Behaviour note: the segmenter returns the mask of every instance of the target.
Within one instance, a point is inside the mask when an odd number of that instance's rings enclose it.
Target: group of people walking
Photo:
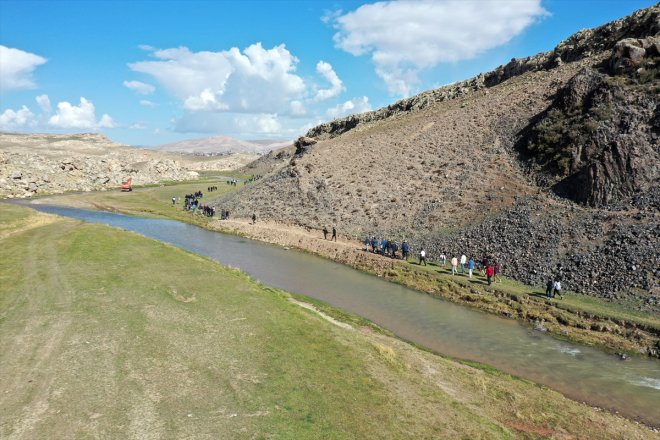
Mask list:
[[[493,281],[498,281],[498,277],[502,274],[502,264],[496,261],[491,257],[487,256],[480,260],[476,260],[473,256],[467,257],[464,253],[459,257],[453,256],[450,261],[452,275],[457,275],[460,267],[460,274],[465,275],[467,270],[467,276],[472,279],[475,270],[480,270],[483,276],[487,277],[487,282],[490,287]],[[445,253],[441,253],[440,258],[444,267],[446,265],[447,257]]]
[[[475,270],[480,270],[486,279],[489,286],[502,274],[503,267],[501,263],[496,261],[491,257],[486,257],[479,261],[472,257],[469,258],[464,254],[459,257],[453,256],[450,260],[452,275],[461,274],[473,278]],[[363,250],[389,257],[395,259],[402,259],[406,261],[410,258],[410,245],[405,239],[400,245],[394,240],[372,236],[364,239],[363,244]],[[422,247],[419,252],[419,260],[418,264],[426,266],[428,257],[426,249]],[[439,255],[440,262],[443,266],[447,266],[447,257],[444,252]],[[324,227],[324,235],[327,235],[327,231]],[[398,255],[399,250],[402,252]]]
[[[184,198],[184,205],[183,209],[191,212],[194,214],[198,210],[205,216],[209,217],[213,217],[215,214],[215,208],[206,204],[202,205],[199,199],[203,197],[202,191],[198,191],[191,194],[186,194]],[[176,203],[176,197],[172,197],[172,202],[174,206]]]
[[[399,259],[400,258],[407,261],[410,253],[410,244],[405,239],[400,245],[394,240],[390,240],[384,237],[379,239],[375,236],[371,237],[366,237],[363,243],[364,245],[363,250],[368,252],[371,247],[371,252],[395,259]],[[400,249],[401,254],[398,254]]]

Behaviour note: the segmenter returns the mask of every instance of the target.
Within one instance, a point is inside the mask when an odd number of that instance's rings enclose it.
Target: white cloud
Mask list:
[[[366,112],[371,110],[371,107],[369,103],[368,97],[362,96],[345,102],[334,107],[332,107],[327,110],[327,114],[329,117],[334,119],[351,114],[356,114]]]
[[[36,67],[47,62],[47,60],[41,56],[13,48],[9,48],[0,44],[0,90],[14,90],[35,88],[36,86],[32,78],[32,73]]]
[[[343,83],[330,64],[320,60],[316,67],[317,72],[327,80],[331,85],[331,87],[327,89],[321,89],[317,91],[313,101],[317,102],[324,101],[335,97],[342,93],[345,89]]]
[[[380,2],[364,5],[353,11],[334,18],[334,25],[338,32],[333,36],[336,46],[356,56],[370,55],[376,67],[376,72],[385,82],[391,93],[407,96],[417,81],[419,71],[442,62],[452,62],[474,58],[487,50],[504,44],[520,33],[541,16],[547,15],[539,0],[486,1],[482,0],[402,0]]]
[[[116,126],[109,115],[105,114],[97,122],[95,112],[95,107],[93,103],[81,96],[79,105],[77,106],[65,101],[58,103],[56,113],[48,119],[48,123],[51,127],[65,129],[71,128],[80,129],[112,128]]]
[[[147,128],[144,124],[137,122],[132,124],[129,127],[129,129],[135,129],[142,130]]]
[[[155,87],[153,85],[134,80],[132,81],[123,81],[123,85],[129,89],[134,91],[139,94],[143,95],[147,95],[151,94],[155,91]]]
[[[184,47],[158,50],[151,54],[158,60],[137,62],[128,65],[133,71],[150,74],[171,93],[179,99],[186,110],[269,114],[288,112],[291,100],[300,100],[306,91],[306,86],[302,78],[294,73],[298,60],[282,45],[265,50],[259,42],[241,51],[237,48],[232,48],[226,51],[212,52],[207,51],[193,52]]]
[[[153,102],[148,100],[141,100],[139,101],[140,105],[151,108],[154,108],[158,105]]]
[[[6,109],[0,116],[0,129],[9,130],[26,127],[34,123],[33,117],[34,117],[33,113],[24,105],[17,111],[10,109]]]
[[[48,95],[44,94],[36,97],[35,99],[44,114],[50,114],[52,111],[51,103],[49,98]]]

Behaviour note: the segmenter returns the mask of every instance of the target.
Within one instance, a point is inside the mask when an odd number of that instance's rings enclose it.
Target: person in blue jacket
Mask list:
[[[472,256],[470,258],[467,264],[468,266],[469,278],[472,278],[473,272],[476,266],[476,264]]]

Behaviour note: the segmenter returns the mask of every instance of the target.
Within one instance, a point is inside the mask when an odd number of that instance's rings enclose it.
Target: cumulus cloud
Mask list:
[[[541,5],[541,0],[486,1],[482,0],[400,0],[366,4],[351,12],[333,17],[333,26],[338,30],[333,39],[337,47],[356,56],[369,55],[375,65],[377,74],[383,79],[391,93],[407,96],[418,79],[419,70],[432,67],[442,62],[453,62],[473,58],[488,50],[506,43],[547,13]]]
[[[132,81],[123,81],[123,85],[129,89],[134,91],[139,94],[143,95],[147,95],[151,94],[155,91],[155,87],[153,85],[134,80]]]
[[[320,60],[316,67],[317,72],[322,76],[330,83],[331,87],[327,89],[321,89],[317,91],[313,101],[317,102],[321,102],[335,97],[342,93],[345,89],[343,83],[329,63]]]
[[[50,114],[52,111],[51,103],[49,98],[48,95],[44,94],[36,97],[35,99],[44,114]]]
[[[137,122],[130,125],[129,128],[130,129],[142,130],[147,128],[144,124]]]
[[[327,110],[327,114],[329,117],[334,119],[351,114],[364,113],[362,112],[370,111],[371,107],[369,103],[368,97],[362,96],[345,102],[332,107]]]
[[[51,127],[66,129],[70,128],[81,129],[113,128],[115,126],[111,117],[105,113],[100,120],[96,120],[95,107],[93,103],[81,96],[79,105],[77,106],[65,101],[58,103],[56,113],[48,119],[48,123]]]
[[[298,60],[282,44],[267,50],[257,43],[241,51],[237,48],[216,52],[203,51],[194,53],[185,47],[157,50],[151,54],[158,60],[137,62],[128,65],[134,71],[149,74],[181,101],[185,110],[198,112],[204,111],[271,114],[287,111],[291,101],[300,99],[306,91],[306,86],[302,78],[294,73]]]
[[[32,74],[36,67],[47,62],[47,59],[35,54],[27,52],[21,50],[0,45],[0,90],[11,90],[30,89],[36,87],[32,77]]]
[[[0,129],[7,130],[19,129],[34,124],[34,115],[24,104],[19,110],[15,111],[11,109],[6,109],[0,116]]]

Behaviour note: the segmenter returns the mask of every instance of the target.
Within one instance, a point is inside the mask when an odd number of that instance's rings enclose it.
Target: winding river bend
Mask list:
[[[32,207],[41,211],[117,227],[144,235],[211,258],[223,264],[239,268],[263,283],[318,299],[366,318],[410,341],[451,356],[483,362],[509,373],[549,386],[574,399],[616,411],[654,426],[660,426],[660,360],[635,358],[625,361],[594,348],[562,341],[532,330],[517,322],[482,313],[408,289],[322,258],[243,238],[211,231],[176,221],[126,216],[121,214],[33,204]]]

